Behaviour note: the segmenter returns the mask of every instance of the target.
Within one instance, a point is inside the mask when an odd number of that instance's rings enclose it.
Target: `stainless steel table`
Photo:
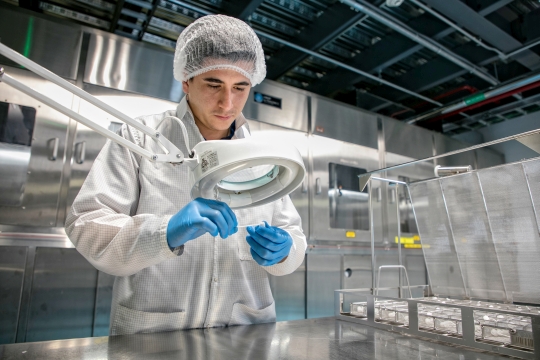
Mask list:
[[[88,338],[4,345],[0,345],[0,359],[122,359],[227,359],[281,359],[334,359],[338,360],[357,359],[438,359],[471,359],[480,360],[509,358],[440,344],[385,331],[354,323],[340,321],[333,318],[320,318],[267,324],[221,328],[187,330],[165,333]]]

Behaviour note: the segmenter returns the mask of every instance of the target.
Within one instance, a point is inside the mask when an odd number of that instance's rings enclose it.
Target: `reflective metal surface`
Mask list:
[[[493,354],[482,353],[463,348],[453,347],[412,337],[390,332],[359,324],[341,321],[331,318],[325,318],[266,324],[221,328],[201,329],[164,333],[65,340],[0,346],[1,359],[20,359],[37,358],[45,360],[50,359],[217,359],[308,359],[312,360],[385,359],[431,359],[492,360],[506,358]]]
[[[310,137],[309,141],[311,168],[310,195],[311,201],[310,240],[369,241],[369,232],[364,223],[356,223],[352,218],[362,214],[367,215],[367,195],[358,191],[342,192],[342,198],[351,197],[350,201],[341,200],[341,204],[347,203],[350,211],[342,212],[333,211],[331,207],[333,195],[339,196],[339,189],[334,189],[331,182],[330,171],[331,164],[337,164],[345,167],[354,168],[361,172],[375,170],[379,165],[379,155],[377,150],[370,148],[315,135]],[[332,220],[330,215],[350,217],[350,220]],[[345,223],[344,228],[331,228],[332,221],[336,225]],[[377,224],[382,220],[378,219]],[[337,201],[333,204],[337,206]]]
[[[312,118],[311,131],[314,135],[318,135],[348,142],[354,144],[362,145],[370,148],[377,149],[378,134],[377,129],[377,116],[364,110],[355,107],[325,98],[314,96],[311,99],[311,110]]]
[[[438,159],[436,159],[436,165],[449,166],[460,166],[471,165],[475,170],[477,167],[477,163],[475,153],[472,151],[468,151],[462,153]],[[439,133],[433,133],[434,138],[434,142],[436,154],[444,154],[444,153],[468,147],[469,145],[465,144],[453,139],[443,135]]]
[[[69,119],[65,116],[12,88],[0,82],[0,98],[5,102],[36,108],[36,119],[33,136],[30,157],[22,201],[19,206],[0,206],[0,224],[40,226],[55,226],[61,177],[66,140],[66,132]],[[67,107],[71,107],[73,99],[72,94],[24,70],[7,67],[6,71],[27,85],[38,91],[49,94],[54,100]],[[10,170],[2,166],[0,170],[0,177],[4,177],[3,173]],[[52,158],[56,151],[56,160]]]
[[[18,321],[19,309],[25,264],[26,260],[27,248],[20,246],[12,247],[0,247],[0,264],[2,264],[0,268],[0,344],[15,342]]]
[[[137,93],[177,102],[181,99],[182,93],[181,83],[177,82],[173,76],[173,53],[160,49],[156,47],[135,42],[125,38],[107,36],[100,34],[91,34],[84,78],[84,82],[115,89]]]
[[[341,288],[341,254],[307,254],[307,278],[306,287],[307,299],[307,318],[315,318],[333,315],[333,306],[334,298],[333,291],[337,289]]]
[[[18,10],[0,5],[0,38],[2,43],[22,54],[58,75],[62,77],[74,80],[76,78],[78,62],[81,47],[82,29],[77,25],[67,25],[43,19],[37,16],[30,16]],[[0,64],[14,66],[11,62],[0,55]]]
[[[97,279],[97,270],[91,265],[74,249],[37,248],[33,276],[32,294],[27,325],[25,341],[27,342],[54,339],[82,337],[92,336],[92,328],[94,312],[95,291]]]
[[[433,155],[433,132],[417,126],[409,126],[396,120],[388,118],[383,118],[385,144],[386,152],[396,154],[414,159],[422,159]]]
[[[26,182],[31,149],[30,147],[21,145],[9,144],[0,142],[0,166],[2,169],[2,176],[0,179],[0,192],[2,193],[2,197],[0,200],[0,205],[9,206],[20,206],[22,203]]]
[[[275,82],[266,79],[264,82],[251,89],[248,99],[244,108],[243,113],[246,118],[280,126],[285,128],[308,132],[308,124],[309,100],[307,95],[303,92],[297,89]],[[272,106],[259,102],[260,98],[255,96],[255,92],[277,98],[281,101],[280,108]]]

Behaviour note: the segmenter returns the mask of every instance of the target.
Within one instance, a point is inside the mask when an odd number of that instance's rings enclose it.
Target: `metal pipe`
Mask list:
[[[497,49],[493,47],[489,46],[484,43],[479,39],[467,31],[460,27],[456,24],[428,6],[417,0],[408,0],[410,1],[427,12],[428,12],[437,18],[456,30],[480,46],[488,50],[496,53],[502,59],[507,59],[508,55]]]
[[[373,191],[372,182],[370,178],[369,187],[369,216],[370,226],[371,248],[371,259],[372,281],[371,294],[374,295],[375,293],[375,280],[376,282],[375,276],[376,272],[375,271],[376,262],[375,255],[375,234],[374,225],[373,202]]]
[[[432,119],[427,120],[427,124],[428,123],[441,120],[459,113],[463,115],[462,111],[467,111],[472,110],[485,105],[491,103],[498,101],[525,91],[531,90],[540,86],[540,81],[512,90],[509,92],[495,96],[477,103],[469,105],[464,108],[447,113],[439,115],[439,116]]]
[[[457,55],[435,41],[415,31],[400,21],[389,15],[384,13],[379,9],[363,0],[358,0],[354,1],[350,0],[341,0],[341,2],[346,4],[357,10],[362,12],[370,16],[383,24],[405,36],[447,59],[478,77],[491,84],[496,85],[500,83],[498,80],[489,74],[483,71],[467,60]]]
[[[275,36],[256,29],[254,29],[255,33],[259,35],[295,49],[315,57],[319,58],[335,65],[339,66],[375,81],[393,88],[438,106],[442,106],[443,104],[429,98],[407,89],[383,79],[371,74],[324,55],[311,50],[307,49],[295,44]]]
[[[504,94],[531,84],[540,81],[540,73],[539,73],[530,77],[513,82],[483,93],[477,93],[471,96],[465,98],[457,103],[441,108],[435,110],[419,116],[406,122],[409,124],[413,124],[417,122],[431,118],[439,114],[447,114],[470,106],[496,96]]]
[[[396,206],[397,226],[398,248],[398,262],[399,266],[403,266],[402,257],[402,250],[401,229],[400,208],[398,188],[397,183],[394,189],[396,196]],[[402,278],[401,269],[400,269],[398,278],[399,282],[399,288],[398,292],[399,298],[402,298]],[[410,297],[412,298],[412,294],[410,288],[410,283],[409,288]]]
[[[507,58],[513,57],[515,55],[529,49],[530,48],[535,46],[540,45],[540,39],[537,39],[539,40],[533,42],[518,49],[506,55]]]

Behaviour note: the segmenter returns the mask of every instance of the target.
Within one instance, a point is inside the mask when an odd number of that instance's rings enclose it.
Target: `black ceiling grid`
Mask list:
[[[337,0],[37,0],[40,11],[53,16],[65,16],[72,20],[135,39],[155,44],[174,52],[177,37],[185,27],[201,16],[219,13],[237,17],[249,23],[255,29],[278,38],[273,40],[260,35],[267,61],[268,78],[405,121],[438,107],[434,104],[344,68],[339,63],[345,64],[443,104],[449,104],[477,92],[485,91],[493,86],[452,61],[425,47],[395,30]],[[377,8],[382,13],[404,24],[414,31],[434,41],[504,84],[540,72],[540,0],[404,0],[400,6],[389,7],[386,0],[364,0]],[[416,123],[453,135],[540,110],[540,96],[538,88],[441,120]],[[499,53],[479,45],[469,37],[433,15],[432,10],[469,33],[488,47],[495,48]],[[537,44],[507,59],[503,55],[530,44]],[[308,54],[305,50],[317,53],[337,61],[332,62]],[[306,49],[302,51],[283,44],[280,39]],[[20,0],[2,0],[18,5]]]

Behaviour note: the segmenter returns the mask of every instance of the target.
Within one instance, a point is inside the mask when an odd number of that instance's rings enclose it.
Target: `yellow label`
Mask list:
[[[420,241],[420,239],[419,235],[415,235],[411,237],[401,237],[401,243],[404,244],[413,244],[417,241]],[[398,243],[398,238],[396,235],[395,240],[396,245]]]
[[[347,238],[354,238],[356,237],[356,233],[353,231],[347,231],[345,235],[346,235]]]
[[[421,244],[406,244],[405,243],[404,248],[417,249],[423,248]]]

